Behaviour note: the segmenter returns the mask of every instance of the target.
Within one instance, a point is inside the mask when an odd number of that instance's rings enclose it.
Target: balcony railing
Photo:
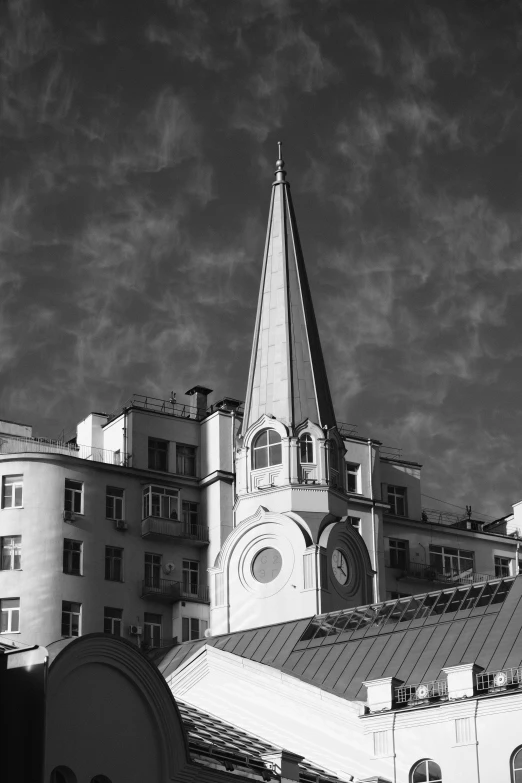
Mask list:
[[[147,537],[168,540],[175,538],[188,540],[198,545],[207,544],[209,541],[209,534],[208,527],[196,524],[156,517],[148,517],[141,522],[141,534],[143,538]]]
[[[421,517],[422,521],[434,524],[446,525],[448,526],[455,525],[463,518],[456,513],[449,511],[444,511],[436,509],[423,508]]]
[[[121,452],[116,452],[100,448],[64,442],[57,440],[42,438],[24,438],[2,435],[0,439],[0,454],[37,453],[58,454],[101,463],[123,465],[127,464],[127,455]]]
[[[442,697],[447,697],[448,691],[448,687],[447,680],[438,680],[416,684],[418,685],[406,685],[395,688],[395,698],[397,704],[411,704]]]
[[[432,565],[423,563],[411,562],[404,566],[390,566],[395,568],[399,568],[402,572],[398,579],[412,578],[417,579],[448,584],[465,585],[490,581],[498,578],[498,576],[478,573],[470,571],[459,571],[455,569],[446,569],[441,572]]]
[[[511,687],[522,687],[522,667],[517,667],[485,672],[482,672],[476,675],[477,691],[494,691]]]
[[[185,600],[208,603],[209,601],[209,590],[207,586],[202,586],[198,584],[191,584],[172,580],[157,578],[146,578],[140,582],[141,590],[141,597],[161,601],[174,602],[180,600]]]

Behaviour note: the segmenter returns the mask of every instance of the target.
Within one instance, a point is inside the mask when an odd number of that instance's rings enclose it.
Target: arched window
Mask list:
[[[256,469],[274,465],[278,465],[282,463],[282,453],[281,436],[274,430],[270,429],[260,432],[254,441],[253,448],[253,468]]]
[[[425,759],[415,765],[410,775],[410,779],[411,783],[442,783],[442,775],[440,767],[437,763],[430,759]]]
[[[300,462],[303,464],[310,463],[314,463],[314,455],[313,440],[312,436],[308,433],[304,433],[299,440],[300,448]]]
[[[512,756],[511,769],[511,773],[512,783],[522,783],[522,747],[517,748]]]
[[[70,768],[63,766],[58,766],[51,771],[50,783],[77,783],[77,779],[75,775]]]
[[[91,779],[91,783],[112,783],[110,779],[106,776],[102,774],[100,774],[95,776]]]

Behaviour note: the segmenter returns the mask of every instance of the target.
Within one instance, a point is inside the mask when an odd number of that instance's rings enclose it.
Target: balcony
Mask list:
[[[151,600],[172,603],[179,601],[190,601],[204,603],[209,603],[209,591],[208,587],[194,584],[190,584],[172,580],[157,578],[144,579],[140,582],[141,598]]]
[[[0,439],[0,455],[24,453],[32,453],[57,454],[100,463],[119,465],[127,465],[127,456],[122,452],[87,446],[44,438],[27,438],[2,435]]]
[[[460,572],[453,569],[447,569],[443,572],[439,572],[431,565],[424,563],[410,562],[404,567],[400,568],[401,574],[397,577],[397,581],[413,579],[436,583],[455,585],[467,585],[485,582],[500,578],[491,574],[482,574],[469,571]],[[393,567],[399,569],[398,565]]]
[[[192,544],[198,546],[203,546],[209,543],[209,532],[207,526],[150,516],[143,520],[141,524],[141,534],[143,538],[152,538],[160,540],[167,540],[178,539],[188,541]]]

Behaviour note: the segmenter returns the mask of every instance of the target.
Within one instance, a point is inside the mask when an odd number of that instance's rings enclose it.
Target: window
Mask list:
[[[54,769],[51,774],[50,779],[50,783],[77,783],[77,779],[73,772],[68,767],[60,766]]]
[[[442,775],[440,767],[433,760],[424,760],[417,764],[412,770],[410,777],[411,783],[442,783]]]
[[[404,540],[389,539],[389,557],[390,567],[404,569],[407,567],[408,557],[408,542]]]
[[[73,480],[65,479],[65,487],[64,510],[77,513],[83,513],[83,483]]]
[[[282,450],[281,437],[274,429],[265,430],[258,434],[253,443],[253,469],[263,468],[274,465],[278,465],[282,463]]]
[[[346,466],[346,487],[348,492],[360,493],[360,484],[359,480],[360,474],[360,465],[356,464],[352,464],[348,463]]]
[[[196,476],[196,447],[182,444],[176,444],[176,472],[181,475]]]
[[[399,516],[407,516],[407,491],[405,487],[401,487],[388,485],[387,496],[390,507],[390,513]]]
[[[149,486],[144,488],[143,493],[143,518],[154,517],[160,517],[175,520],[179,520],[179,490],[175,489],[171,489],[159,486]]]
[[[148,468],[152,470],[162,471],[166,472],[168,469],[168,452],[169,442],[164,440],[148,438]]]
[[[206,620],[196,618],[182,617],[182,642],[196,640],[203,637],[204,633],[208,626],[208,624]]]
[[[352,516],[348,516],[348,520],[349,524],[353,527],[360,533],[361,531],[361,519],[357,517]]]
[[[81,575],[82,571],[82,543],[83,542],[69,539],[64,539],[63,556],[63,572],[66,574],[77,575]]]
[[[104,607],[104,633],[111,634],[117,636],[121,636],[122,624],[122,609],[110,607]]]
[[[444,546],[430,545],[430,564],[438,573],[447,576],[456,576],[461,575],[466,572],[473,572],[474,568],[474,552],[462,550]]]
[[[512,774],[512,783],[522,783],[522,746],[515,751],[513,755],[511,764],[512,768],[511,770]]]
[[[76,602],[62,601],[62,627],[61,632],[63,637],[67,637],[71,636],[76,637],[80,636],[81,616],[81,604]]]
[[[162,642],[162,614],[144,613],[144,642],[151,647],[160,647]]]
[[[183,592],[192,595],[197,595],[199,587],[199,562],[190,560],[182,560]]]
[[[19,632],[20,616],[20,598],[6,598],[4,599],[0,599],[0,633],[12,633]]]
[[[124,490],[116,487],[106,486],[106,518],[115,520],[124,519],[123,499],[124,495]]]
[[[9,536],[1,538],[1,570],[17,570],[21,569],[21,536]]]
[[[105,579],[112,581],[123,581],[123,549],[110,546],[105,546]]]
[[[3,479],[2,506],[4,508],[18,508],[23,506],[23,474],[18,475],[4,476]]]
[[[145,553],[145,585],[148,587],[154,587],[159,588],[160,584],[161,561],[162,557],[161,555],[152,553]]]
[[[314,454],[313,441],[312,436],[308,433],[304,433],[299,440],[300,450],[300,462],[303,464],[310,463],[314,463]]]
[[[498,577],[510,576],[511,568],[511,558],[499,556],[494,557],[495,572],[495,576]]]
[[[197,525],[199,517],[198,516],[198,512],[199,504],[195,502],[187,501],[182,501],[182,513],[183,523],[190,525]]]

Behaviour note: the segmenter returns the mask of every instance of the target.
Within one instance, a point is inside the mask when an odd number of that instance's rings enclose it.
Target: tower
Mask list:
[[[224,543],[211,571],[214,585],[210,619],[213,634],[314,614],[371,600],[371,567],[368,551],[361,536],[347,523],[348,505],[345,491],[344,444],[337,427],[290,190],[280,146],[272,191],[243,422],[236,438],[236,499],[234,509],[234,529]]]

